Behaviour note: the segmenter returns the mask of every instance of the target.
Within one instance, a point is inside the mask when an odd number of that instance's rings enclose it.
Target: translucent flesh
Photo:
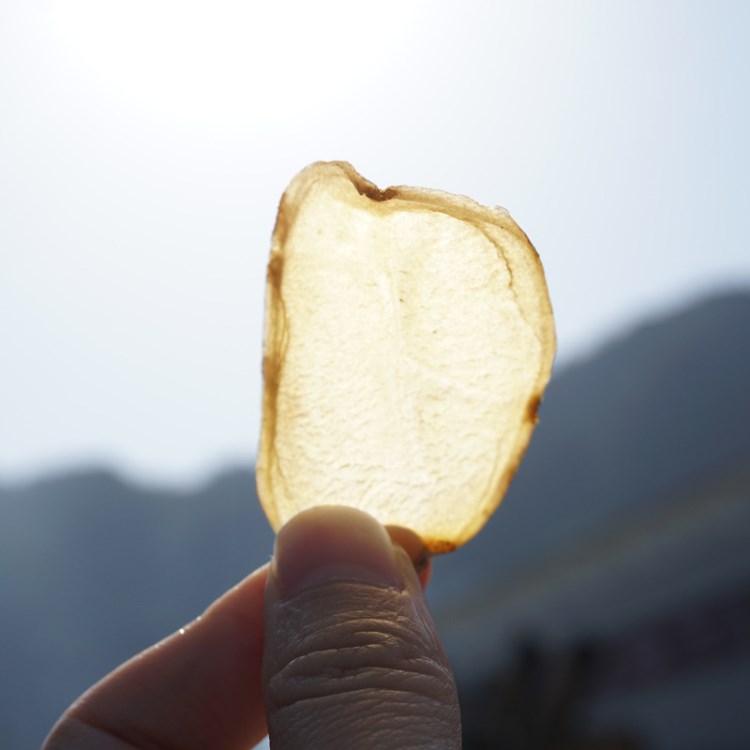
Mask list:
[[[320,504],[344,504],[361,508],[385,523],[414,530],[432,552],[450,551],[474,536],[499,504],[530,440],[541,395],[550,375],[555,345],[554,326],[543,270],[534,248],[506,211],[482,206],[467,198],[428,190],[398,187],[380,191],[343,162],[312,164],[294,179],[281,201],[269,264],[266,309],[263,420],[257,470],[259,498],[275,529],[301,510]]]

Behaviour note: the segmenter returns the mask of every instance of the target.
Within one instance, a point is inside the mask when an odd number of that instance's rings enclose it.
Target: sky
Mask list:
[[[105,464],[144,482],[187,484],[202,480],[225,464],[250,464],[256,451],[260,421],[262,324],[265,268],[279,195],[297,170],[318,159],[345,159],[378,185],[404,184],[437,188],[506,207],[534,242],[544,263],[558,327],[559,367],[590,354],[608,338],[718,288],[750,286],[750,252],[747,242],[750,190],[750,4],[742,2],[433,2],[406,0],[253,3],[234,0],[3,0],[0,14],[0,481],[17,481],[77,465]]]

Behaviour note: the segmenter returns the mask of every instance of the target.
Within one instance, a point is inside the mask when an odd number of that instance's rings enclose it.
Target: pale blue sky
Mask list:
[[[414,184],[461,193],[508,208],[537,246],[548,273],[563,363],[586,354],[612,334],[720,285],[750,285],[750,250],[747,244],[750,191],[750,4],[742,2],[376,2],[263,3],[138,0],[8,0],[0,5],[0,463],[0,481],[82,462],[108,462],[146,481],[190,482],[228,461],[251,461],[259,428],[261,334],[265,264],[278,197],[293,174],[314,159],[346,159],[377,184]]]

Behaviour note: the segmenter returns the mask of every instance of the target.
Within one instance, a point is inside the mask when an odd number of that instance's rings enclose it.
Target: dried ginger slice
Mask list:
[[[413,187],[394,187],[381,191],[344,162],[317,162],[295,177],[281,200],[268,268],[265,333],[263,418],[256,479],[261,503],[275,530],[304,508],[326,504],[346,504],[367,511],[383,523],[413,529],[433,554],[453,550],[476,534],[498,505],[529,443],[543,389],[549,380],[555,349],[554,323],[542,266],[531,243],[505,210],[482,206],[466,197]]]

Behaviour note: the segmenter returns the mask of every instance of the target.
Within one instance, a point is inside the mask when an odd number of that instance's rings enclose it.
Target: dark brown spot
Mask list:
[[[527,420],[533,424],[536,424],[538,421],[538,412],[541,401],[541,397],[538,393],[529,400],[527,407]]]
[[[267,270],[267,278],[268,282],[273,288],[277,289],[280,287],[284,261],[282,255],[278,253],[273,253],[270,259]]]
[[[279,368],[277,359],[267,355],[263,357],[262,364],[262,368],[264,380],[268,389],[275,392],[277,385],[277,376]]]
[[[453,542],[442,540],[431,540],[427,542],[427,549],[433,554],[442,554],[451,552],[456,549],[457,545]]]
[[[362,180],[353,183],[360,194],[364,195],[372,200],[379,202],[384,202],[393,198],[397,195],[397,190],[391,187],[381,190],[375,185],[367,181]]]

